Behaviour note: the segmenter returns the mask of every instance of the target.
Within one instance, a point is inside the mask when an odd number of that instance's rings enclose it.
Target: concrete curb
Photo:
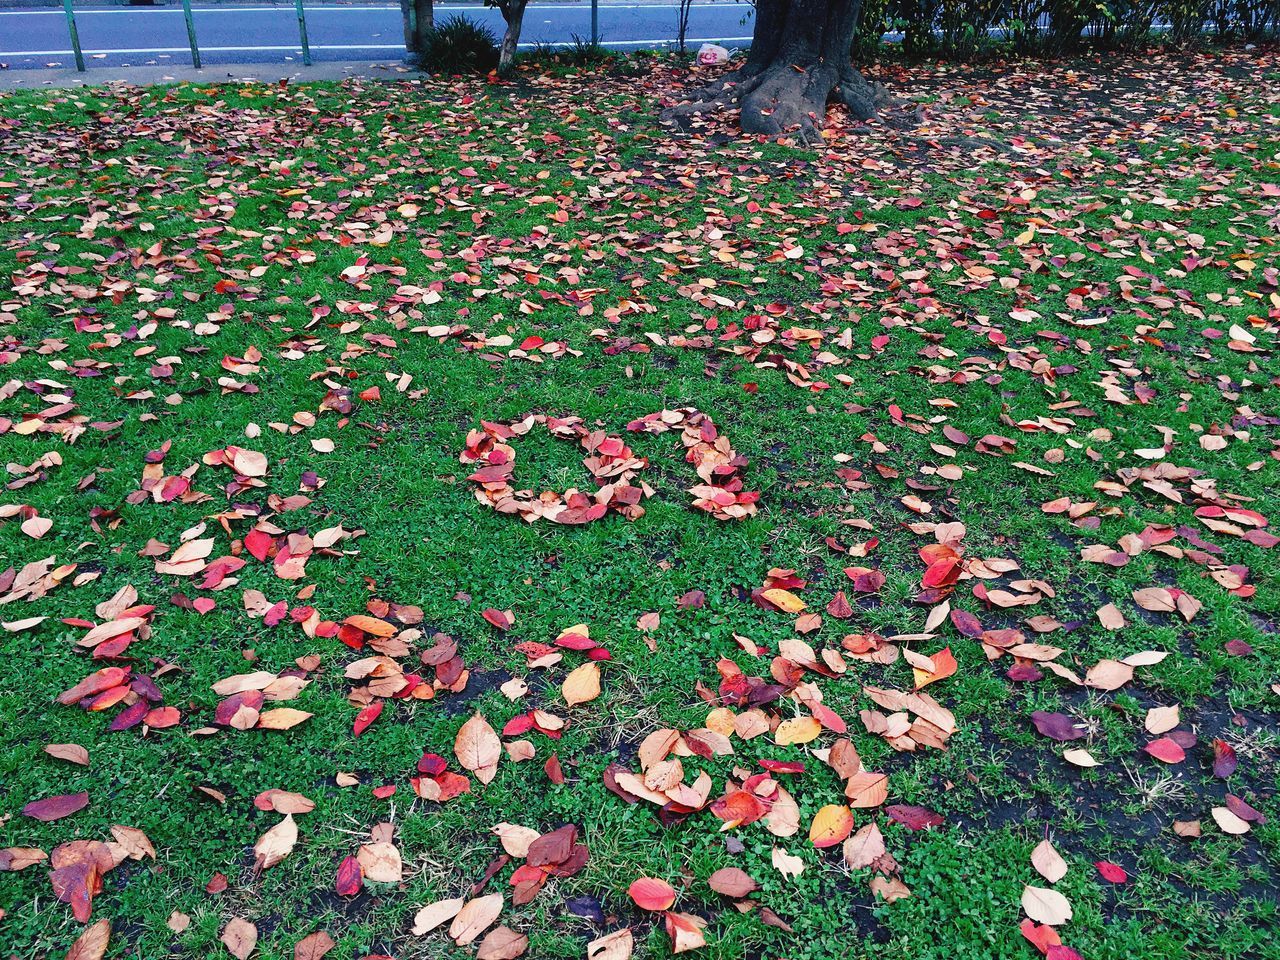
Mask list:
[[[422,75],[404,61],[366,61],[322,61],[308,67],[298,64],[213,64],[199,70],[186,66],[99,67],[87,73],[78,73],[74,68],[38,69],[0,71],[0,93],[9,90],[75,88],[122,84],[139,86],[183,82],[206,83],[241,82],[276,82],[285,79],[296,82],[341,80],[356,77],[393,80],[412,79]]]

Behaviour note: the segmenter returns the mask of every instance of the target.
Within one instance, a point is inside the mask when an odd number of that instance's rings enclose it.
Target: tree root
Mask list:
[[[817,63],[805,68],[789,64],[757,68],[750,65],[731,71],[694,93],[690,100],[667,109],[661,116],[664,121],[677,121],[694,115],[735,106],[740,107],[742,128],[745,133],[772,136],[792,135],[811,147],[821,143],[821,130],[828,102],[842,103],[856,120],[887,119],[881,111],[904,106],[906,102],[892,97],[880,82],[868,83],[851,64],[841,71],[828,64]]]

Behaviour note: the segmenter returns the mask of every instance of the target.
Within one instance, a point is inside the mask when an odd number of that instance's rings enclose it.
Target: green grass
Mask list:
[[[74,839],[108,840],[113,823],[145,829],[159,855],[109,872],[93,913],[115,923],[110,957],[226,956],[218,935],[235,915],[258,924],[260,958],[286,958],[307,932],[329,930],[337,958],[466,956],[441,933],[412,937],[412,915],[426,902],[465,894],[501,850],[490,826],[580,824],[590,863],[499,921],[530,935],[529,957],[582,957],[588,939],[631,924],[640,957],[668,956],[668,936],[625,895],[636,876],[661,876],[680,890],[679,908],[708,919],[706,957],[1034,957],[1018,930],[1022,885],[1043,884],[1027,858],[1047,832],[1071,866],[1059,888],[1075,906],[1061,937],[1086,957],[1276,957],[1278,553],[1204,527],[1185,483],[1181,506],[1136,482],[1119,498],[1096,489],[1175,431],[1166,462],[1193,469],[1273,522],[1277,463],[1277,92],[1226,68],[1275,69],[1274,59],[1226,52],[1215,58],[1110,64],[1107,70],[1152,81],[1149,95],[1125,98],[1134,126],[1082,121],[994,78],[968,77],[915,137],[837,127],[819,156],[771,143],[721,142],[722,119],[677,136],[655,125],[655,91],[673,92],[669,64],[637,78],[527,71],[517,87],[468,82],[21,92],[0,96],[1,237],[0,453],[18,466],[57,450],[63,464],[4,497],[54,521],[39,542],[0,520],[0,568],[53,556],[93,578],[0,608],[0,621],[48,616],[38,627],[0,635],[0,845],[51,848]],[[931,502],[931,519],[963,522],[967,556],[1016,559],[1019,577],[1046,581],[1056,593],[1029,608],[986,609],[964,580],[949,601],[994,628],[1046,615],[1067,626],[1044,636],[1073,671],[1147,649],[1170,653],[1117,693],[1084,692],[1055,677],[1017,685],[947,623],[917,653],[952,647],[960,670],[929,689],[958,719],[948,750],[898,753],[862,728],[863,685],[911,689],[908,666],[852,663],[844,679],[808,676],[845,720],[867,767],[890,773],[890,803],[928,806],[947,823],[915,833],[872,810],[912,897],[888,904],[805,833],[817,809],[842,797],[840,778],[805,748],[734,739],[735,757],[684,761],[688,781],[705,768],[719,797],[729,776],[763,758],[806,760],[807,771],[786,781],[801,807],[801,833],[778,840],[757,823],[724,834],[707,811],[668,828],[603,787],[611,761],[638,770],[634,749],[652,729],[703,727],[720,657],[767,679],[771,663],[742,653],[734,633],[775,650],[795,619],[748,601],[771,567],[797,569],[811,610],[823,610],[851,563],[878,566],[888,579],[878,595],[805,639],[835,649],[845,633],[918,633],[930,609],[915,602],[923,570],[906,495]],[[614,516],[582,528],[530,524],[479,507],[458,458],[468,429],[534,411],[576,415],[615,434],[643,414],[684,405],[706,411],[749,459],[748,487],[762,491],[758,516],[726,524],[687,507],[693,478],[673,435],[628,435],[656,492],[634,524]],[[246,588],[339,621],[378,599],[421,607],[424,633],[454,636],[473,677],[468,690],[422,702],[394,701],[359,740],[343,669],[363,653],[244,613]],[[274,518],[286,530],[363,529],[341,556],[313,556],[296,583],[251,560],[223,592],[161,574],[140,550],[205,522],[222,557],[253,521],[215,519],[233,506],[296,494],[308,470],[324,480],[307,507]],[[70,624],[128,583],[157,608],[151,636],[130,648],[136,674],[174,665],[156,682],[184,719],[176,730],[108,732],[110,717],[55,702],[93,668]],[[408,780],[424,749],[450,758],[457,729],[478,708],[497,726],[534,705],[570,719],[559,743],[531,733],[538,757],[441,806],[414,799]],[[218,679],[256,669],[283,670],[308,653],[322,662],[294,706],[315,715],[295,730],[192,732],[212,722]],[[50,892],[45,864],[0,876],[0,940],[14,958],[61,955],[82,929]],[[230,470],[200,467],[201,503],[132,503],[147,453],[167,443],[166,474],[232,443],[268,456],[267,488],[226,497]],[[1246,572],[1253,596],[1232,595],[1192,560],[1145,551],[1120,568],[1081,562],[1082,547],[1117,542],[1153,523],[1190,526]],[[609,651],[600,699],[567,711],[558,684],[582,655],[532,675],[514,648],[582,621]],[[821,330],[821,347],[770,345],[759,357],[666,345],[767,311],[784,304],[780,326]],[[343,899],[332,892],[337,865],[381,822],[394,822],[406,880]],[[313,798],[291,856],[257,875],[252,844],[280,818],[251,802],[272,787]],[[590,486],[575,446],[534,434],[517,442],[519,481],[531,487]],[[1146,709],[1175,703],[1200,743],[1170,768],[1142,753]],[[1033,710],[1065,711],[1086,725],[1098,769],[1076,769],[1028,721]],[[790,934],[712,893],[706,877],[728,864],[747,870]],[[1194,621],[1137,609],[1131,591],[1155,584],[1182,588],[1204,603]],[[534,362],[473,344],[476,335],[564,340],[575,353]],[[1230,791],[1268,815],[1243,838],[1222,834],[1209,815]],[[87,789],[90,807],[51,825],[18,813],[31,799]],[[73,440],[13,426],[65,400],[88,427]],[[1094,530],[1039,508],[1061,496],[1099,502]],[[1020,155],[918,141],[975,132],[1019,143]],[[1227,782],[1210,776],[1211,740],[1236,743],[1241,767]],[[1047,68],[1041,87],[1071,91],[1076,77],[1113,76],[1078,64]],[[1155,80],[1193,63],[1205,81],[1195,99]],[[76,768],[41,752],[46,743],[82,743],[92,765]],[[564,907],[576,896],[597,897],[608,920],[599,927]],[[438,302],[405,308],[393,299],[400,284],[436,289]],[[803,858],[805,872],[787,880],[770,863],[775,845]],[[1016,454],[986,456],[972,442],[991,433],[1017,439]],[[924,69],[894,78],[905,96],[938,90]],[[1095,860],[1120,862],[1134,879],[1118,888],[1096,875]],[[514,610],[515,627],[501,635],[480,617],[485,607]],[[1258,353],[1232,351],[1224,334],[1235,324],[1253,333]],[[527,674],[531,695],[511,705],[495,686]],[[1105,632],[1094,611],[1112,601],[1130,624]],[[261,371],[236,375],[221,364],[259,349]],[[1225,450],[1202,450],[1198,435],[1235,424]],[[790,383],[780,360],[806,365],[818,391]],[[875,537],[880,546],[862,561],[829,550]],[[351,388],[349,416],[321,408],[335,387]],[[206,616],[173,604],[175,594],[216,600]],[[553,787],[541,767],[555,751],[568,781]],[[1174,819],[1203,821],[1199,840],[1174,836]],[[379,268],[353,285],[341,277],[360,258]],[[659,611],[651,654],[635,621]],[[707,606],[678,611],[675,600],[697,588]],[[844,485],[840,466],[862,470],[865,490]],[[452,323],[470,331],[448,340],[423,331]],[[1103,375],[1117,384],[1135,403],[1109,401]],[[174,910],[192,918],[181,934],[165,926]],[[508,891],[509,864],[489,889]]]

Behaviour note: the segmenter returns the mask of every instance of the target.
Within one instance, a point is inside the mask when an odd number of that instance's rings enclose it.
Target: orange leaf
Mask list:
[[[639,908],[652,911],[660,911],[669,909],[674,903],[676,898],[676,892],[672,886],[661,879],[645,877],[641,877],[632,883],[628,889],[629,895]]]
[[[813,820],[810,828],[809,837],[815,847],[822,848],[833,846],[844,841],[851,831],[854,823],[852,812],[849,807],[843,805],[829,804],[820,808]]]

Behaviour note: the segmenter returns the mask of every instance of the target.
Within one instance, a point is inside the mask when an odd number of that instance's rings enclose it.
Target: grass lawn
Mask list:
[[[0,105],[0,451],[9,469],[0,515],[0,955],[60,958],[90,924],[110,919],[109,957],[291,957],[305,936],[348,958],[507,957],[584,957],[588,943],[629,927],[636,957],[668,957],[676,944],[706,958],[1247,958],[1278,957],[1280,522],[1280,58],[1239,52],[990,68],[881,68],[893,90],[921,103],[921,125],[908,133],[829,120],[824,151],[734,139],[733,117],[707,117],[676,133],[655,122],[689,77],[672,62],[524,72],[519,80],[160,87],[5,93]],[[556,491],[596,491],[581,433],[598,472],[623,470],[623,499],[592,523],[555,523]],[[512,486],[502,490],[503,427],[546,414],[515,440]],[[688,408],[689,430],[628,431],[640,417]],[[620,935],[590,955],[623,958]]]

